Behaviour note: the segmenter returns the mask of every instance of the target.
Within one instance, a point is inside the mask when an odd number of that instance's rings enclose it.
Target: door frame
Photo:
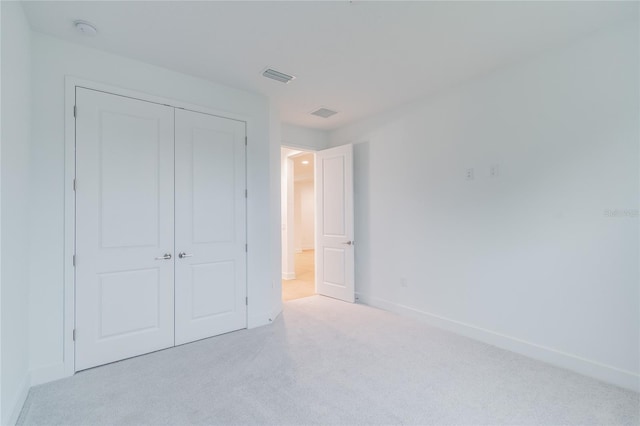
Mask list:
[[[253,126],[253,120],[247,116],[201,106],[133,90],[96,82],[67,75],[65,79],[64,100],[65,107],[64,168],[65,172],[64,181],[64,226],[63,271],[64,275],[63,284],[63,362],[64,368],[63,377],[75,375],[75,346],[74,339],[75,317],[75,265],[74,267],[76,212],[74,182],[76,173],[75,160],[76,133],[75,128],[75,95],[77,87],[104,92],[115,95],[216,116],[245,123],[245,136]],[[248,268],[250,253],[247,254],[245,265],[247,272],[247,278],[245,283],[247,297],[251,297],[250,292]],[[245,223],[247,242],[249,241],[248,216],[248,199],[245,199],[246,218]],[[247,155],[249,146],[245,152],[245,183],[248,187]],[[251,305],[247,305],[246,323],[249,324]]]
[[[314,153],[314,168],[315,166],[315,155],[320,150],[305,146],[296,146],[295,144],[287,143],[282,143],[280,146],[281,153],[283,148],[299,152],[286,157],[287,162],[292,162],[291,157],[299,155],[302,153]],[[284,233],[282,230],[282,223],[281,226],[281,236],[282,236],[280,244],[283,258],[281,259],[280,266],[281,276],[280,287],[282,287],[282,281],[284,278],[284,272],[283,267],[285,254],[283,249],[285,245],[284,238]],[[314,225],[313,229],[314,235],[314,253],[317,253],[317,233],[316,224],[318,219],[317,214],[314,214]],[[291,235],[295,234],[295,226],[289,226],[294,221],[287,215],[286,231],[288,236],[290,235],[290,231],[293,227],[294,231]],[[287,255],[291,255],[292,250],[295,258],[295,246],[287,243]],[[281,194],[280,212],[282,217],[283,210],[285,207],[284,203],[282,202],[285,194]],[[293,179],[292,185],[296,183],[293,175],[287,174],[287,181],[289,178]],[[317,294],[317,282],[314,276],[314,290]],[[316,185],[315,174],[314,177],[314,199],[315,201]],[[281,187],[284,191],[284,186],[281,181]],[[287,190],[287,197],[290,195]],[[314,256],[314,264],[316,262]],[[295,268],[295,260],[294,262],[294,270]],[[292,193],[294,192],[292,187]]]

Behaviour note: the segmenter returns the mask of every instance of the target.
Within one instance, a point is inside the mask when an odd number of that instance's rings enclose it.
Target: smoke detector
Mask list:
[[[281,82],[287,84],[291,81],[295,79],[297,77],[280,72],[270,68],[268,68],[263,71],[262,75],[265,77]]]
[[[75,27],[81,34],[89,36],[95,36],[97,33],[97,29],[91,24],[85,21],[77,20],[73,22]]]
[[[323,107],[322,107],[310,113],[313,115],[321,117],[326,119],[338,113],[337,112]]]

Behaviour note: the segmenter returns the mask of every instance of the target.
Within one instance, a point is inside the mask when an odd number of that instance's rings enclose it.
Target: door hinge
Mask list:
[[[248,297],[245,297],[245,303],[247,307],[248,305]]]
[[[76,264],[76,255],[74,254],[72,258],[73,265],[75,268]]]
[[[245,136],[245,146],[249,145],[248,144],[248,138],[249,137]]]
[[[76,341],[76,331],[74,328],[73,331],[72,335],[73,341]]]
[[[245,252],[248,252],[248,243],[246,243],[245,246]]]
[[[249,190],[245,189],[245,198],[248,198],[248,191]]]
[[[73,114],[74,118],[77,118],[77,107],[78,106],[74,105],[73,110]]]
[[[74,177],[73,182],[73,191],[76,191],[77,185],[76,179]]]

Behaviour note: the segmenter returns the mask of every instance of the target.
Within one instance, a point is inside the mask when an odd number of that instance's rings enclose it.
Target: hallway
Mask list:
[[[295,254],[295,265],[296,279],[290,280],[282,280],[282,293],[283,301],[288,301],[311,296],[315,294],[315,267],[314,250],[304,250],[303,252]]]

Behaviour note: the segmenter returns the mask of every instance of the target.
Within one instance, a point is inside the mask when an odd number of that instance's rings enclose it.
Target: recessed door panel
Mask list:
[[[324,283],[328,285],[345,287],[346,270],[345,269],[345,249],[329,247],[324,247],[323,252],[324,259],[323,263]]]
[[[323,178],[324,178],[322,195],[323,199],[322,208],[323,229],[325,234],[338,237],[345,237],[345,158],[341,156],[322,158]]]
[[[82,88],[76,88],[76,153],[76,371],[172,346],[174,342],[173,313],[173,277],[174,271],[173,256],[165,259],[164,254],[172,255],[174,243],[173,134],[173,109],[169,107]]]
[[[98,171],[99,189],[101,244],[103,248],[158,246],[158,206],[160,185],[159,164],[159,117],[138,116],[105,110],[100,112],[98,123],[100,127]]]
[[[144,270],[113,272],[100,274],[100,288],[98,305],[100,312],[100,331],[99,336],[100,340],[133,333],[140,333],[154,330],[158,328],[160,315],[158,303],[160,299],[160,286],[161,282],[158,268]],[[128,297],[122,297],[125,293]]]
[[[236,206],[234,189],[236,185],[235,181],[236,177],[235,162],[228,160],[235,158],[234,133],[205,128],[194,128],[191,140],[192,144],[193,202],[193,231],[194,243],[232,242],[236,236],[235,231]]]
[[[176,164],[175,168],[176,208],[176,253],[175,310],[176,344],[185,343],[246,327],[246,261],[245,134],[245,123],[233,120],[184,110],[176,110]]]
[[[233,313],[235,306],[235,295],[236,291],[235,280],[235,261],[223,261],[206,264],[191,265],[192,303],[192,309],[191,313],[194,320],[220,315]]]

